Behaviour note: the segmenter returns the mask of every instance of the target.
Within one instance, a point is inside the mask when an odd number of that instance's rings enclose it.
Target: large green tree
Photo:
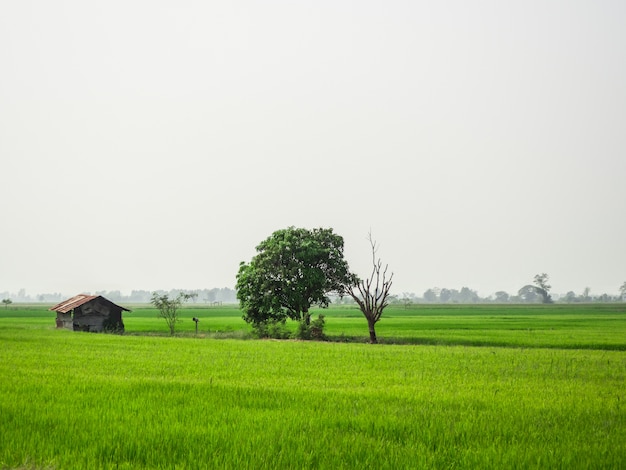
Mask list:
[[[241,262],[237,277],[237,294],[246,322],[259,324],[272,320],[282,320],[289,318],[310,325],[310,309],[314,304],[326,308],[330,301],[328,294],[332,292],[339,292],[349,279],[349,269],[343,253],[344,242],[342,237],[334,233],[331,228],[309,229],[290,227],[275,232],[256,247],[257,253],[249,263]]]

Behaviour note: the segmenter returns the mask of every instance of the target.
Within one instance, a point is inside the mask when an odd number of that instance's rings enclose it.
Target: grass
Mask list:
[[[0,313],[0,468],[370,468],[624,468],[626,464],[626,351],[626,313],[622,304],[609,307],[585,306],[544,308],[508,306],[424,307],[410,310],[390,309],[377,328],[384,345],[363,344],[367,335],[366,321],[350,308],[327,310],[329,342],[239,340],[248,330],[236,308],[186,308],[177,336],[168,338],[166,325],[151,308],[136,308],[125,316],[126,336],[78,333],[53,329],[53,313],[29,307]],[[199,338],[195,338],[192,316],[201,317]],[[355,342],[339,343],[349,336]]]
[[[417,305],[409,309],[393,306],[387,309],[382,319],[377,325],[377,332],[381,343],[392,344],[535,347],[554,348],[626,350],[626,306],[622,304],[530,305],[480,305]],[[191,306],[181,311],[181,322],[177,326],[178,336],[195,336],[195,323],[190,319],[195,316],[200,318],[198,336],[204,338],[248,338],[252,329],[242,321],[239,309],[234,306],[215,307]],[[328,309],[313,310],[313,317],[320,313],[326,316],[327,324],[326,333],[332,342],[369,342],[367,323],[359,310],[352,306],[341,306]],[[163,320],[157,318],[157,311],[147,306],[137,306],[124,319],[128,334],[168,334]],[[294,331],[296,326],[292,321],[288,326]]]

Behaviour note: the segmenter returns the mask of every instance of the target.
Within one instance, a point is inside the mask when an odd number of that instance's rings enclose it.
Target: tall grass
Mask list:
[[[520,347],[513,336],[509,338],[512,347],[445,345],[378,345],[276,341],[195,339],[183,329],[179,337],[130,334],[123,336],[67,332],[39,322],[42,317],[3,317],[0,322],[0,468],[459,468],[624,468],[626,464],[626,413],[624,409],[626,374],[626,351],[615,350]],[[499,319],[458,314],[453,330],[474,332],[500,328]],[[433,324],[423,331],[433,333],[437,324],[445,332],[448,315],[440,313],[420,319]],[[593,324],[571,327],[579,342],[585,343],[585,331],[593,331]],[[133,313],[138,322],[152,320],[150,310]],[[420,321],[399,313],[417,331]],[[541,319],[529,314],[528,323],[536,326]],[[559,329],[558,318],[550,318],[551,328]],[[131,315],[124,319],[132,333]],[[218,317],[226,326],[228,314]],[[396,325],[396,335],[407,329]],[[514,331],[525,336],[525,327]],[[333,317],[342,321],[340,310]],[[434,321],[438,314],[444,323]]]
[[[398,307],[388,308],[377,326],[379,341],[383,343],[482,346],[500,346],[589,349],[626,350],[626,306],[622,304],[602,304],[556,305],[419,305],[409,309]],[[195,336],[195,324],[190,318],[199,317],[199,336],[213,338],[245,338],[250,336],[251,327],[242,320],[240,310],[233,306],[217,307],[193,306],[181,311],[181,322],[177,326],[178,336]],[[366,320],[357,308],[344,306],[321,310],[313,310],[313,314],[324,313],[326,320],[326,333],[330,341],[369,342],[369,337]],[[167,334],[166,324],[157,318],[156,310],[144,307],[135,308],[124,318],[127,334]],[[287,325],[294,331],[297,325],[293,322]]]

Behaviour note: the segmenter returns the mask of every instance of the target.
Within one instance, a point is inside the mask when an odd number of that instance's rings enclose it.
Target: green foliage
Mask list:
[[[326,308],[330,302],[328,293],[340,291],[347,280],[349,275],[347,263],[343,256],[343,238],[333,233],[332,229],[307,229],[291,227],[275,232],[256,247],[257,253],[249,264],[241,262],[237,278],[237,294],[246,321],[254,324],[272,320],[281,320],[288,318],[297,321],[304,321],[308,324],[310,320],[309,310],[314,304]]]
[[[325,340],[326,337],[324,333],[325,321],[325,317],[323,314],[319,314],[317,319],[316,319],[311,322],[310,329],[311,339],[318,340]]]
[[[279,339],[285,339],[289,338],[291,334],[286,326],[284,318],[280,320],[272,319],[253,323],[253,336],[260,339],[266,338]]]
[[[317,319],[314,320],[309,323],[307,323],[304,319],[299,321],[295,335],[296,339],[307,340],[325,340],[326,338],[324,333],[325,321],[325,317],[323,314],[319,314]]]
[[[178,310],[186,300],[192,297],[192,295],[182,292],[179,293],[174,299],[170,299],[168,294],[161,294],[154,292],[151,299],[151,303],[159,310],[159,317],[165,319],[171,335],[175,334],[176,323],[180,321]]]

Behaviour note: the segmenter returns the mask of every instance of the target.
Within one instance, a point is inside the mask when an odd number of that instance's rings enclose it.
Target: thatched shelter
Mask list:
[[[119,306],[105,298],[99,295],[91,295],[81,294],[63,301],[48,310],[57,312],[56,322],[57,328],[64,328],[76,331],[103,332],[103,331],[124,332],[124,325],[122,319],[122,311],[130,311],[129,309]]]

